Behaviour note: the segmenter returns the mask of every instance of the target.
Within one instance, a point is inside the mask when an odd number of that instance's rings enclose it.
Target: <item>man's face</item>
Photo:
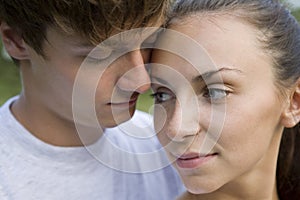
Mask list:
[[[145,42],[154,42],[155,38],[153,38],[151,31],[147,31],[142,34],[125,34],[114,38],[98,48],[94,48],[81,38],[77,36],[68,36],[53,28],[49,28],[47,32],[47,40],[43,46],[45,57],[38,55],[32,48],[28,47],[30,54],[30,64],[22,69],[22,74],[24,82],[24,89],[30,97],[32,102],[42,111],[51,112],[62,120],[73,121],[73,115],[72,107],[83,113],[76,117],[78,124],[88,125],[91,117],[91,112],[95,112],[101,127],[112,127],[130,119],[134,112],[138,95],[148,90],[150,83],[149,77],[146,69],[144,63],[148,61],[150,55],[150,51],[146,49],[140,49]],[[80,99],[73,96],[74,90]],[[84,109],[90,107],[93,102],[93,109]]]

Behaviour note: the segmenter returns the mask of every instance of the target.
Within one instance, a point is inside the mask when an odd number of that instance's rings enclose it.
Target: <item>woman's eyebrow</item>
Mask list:
[[[192,82],[197,82],[201,81],[202,82],[210,78],[214,75],[221,72],[225,71],[232,72],[240,74],[244,74],[243,73],[241,70],[237,69],[230,68],[224,67],[219,69],[206,72],[192,79]],[[172,87],[172,86],[169,82],[162,78],[156,76],[150,75],[152,84],[153,83],[158,82],[163,85],[167,86]]]
[[[216,70],[212,70],[204,73],[200,75],[195,77],[196,78],[193,78],[192,82],[195,82],[202,81],[206,80],[210,78],[214,75],[218,73],[226,71],[230,72],[234,72],[239,74],[243,74],[243,72],[241,70],[232,68],[223,67],[221,68]]]

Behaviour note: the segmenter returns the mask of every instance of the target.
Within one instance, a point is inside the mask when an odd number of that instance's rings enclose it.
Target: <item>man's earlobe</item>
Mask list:
[[[28,59],[29,55],[28,52],[27,47],[23,39],[19,33],[14,29],[9,26],[6,22],[1,22],[0,27],[0,32],[2,39],[4,47],[5,45],[6,50],[10,56],[18,60],[21,60]]]
[[[298,124],[300,120],[300,79],[297,80],[296,84],[291,92],[288,105],[287,106],[283,112],[282,115],[281,122],[283,126],[287,128],[291,128]]]

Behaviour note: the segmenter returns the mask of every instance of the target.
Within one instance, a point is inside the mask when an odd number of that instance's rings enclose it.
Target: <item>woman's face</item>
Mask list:
[[[160,63],[151,67],[152,86],[156,103],[154,115],[155,119],[155,127],[160,141],[165,148],[170,160],[173,161],[185,185],[189,191],[196,194],[209,193],[222,188],[235,188],[242,184],[260,180],[270,172],[274,172],[280,139],[283,128],[281,121],[284,104],[284,100],[274,83],[274,77],[271,59],[261,47],[257,38],[259,33],[256,29],[245,22],[234,17],[224,16],[209,17],[190,17],[173,23],[169,28],[191,38],[190,40],[185,42],[181,39],[177,39],[162,33],[158,46],[166,45],[166,49],[177,47],[176,52],[181,52],[190,58],[163,50],[154,50],[152,57],[152,63]],[[187,46],[192,41],[203,47],[207,52],[200,50],[196,52],[194,47]],[[186,60],[192,60],[192,64]]]

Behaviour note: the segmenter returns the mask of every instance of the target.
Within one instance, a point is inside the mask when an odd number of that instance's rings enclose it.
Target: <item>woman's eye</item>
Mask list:
[[[209,99],[210,100],[214,101],[223,99],[224,98],[228,95],[228,91],[224,90],[226,89],[212,88],[206,88],[203,94],[204,97]]]
[[[155,103],[162,103],[170,100],[174,98],[175,97],[171,94],[164,92],[157,92],[151,95],[155,100]]]

